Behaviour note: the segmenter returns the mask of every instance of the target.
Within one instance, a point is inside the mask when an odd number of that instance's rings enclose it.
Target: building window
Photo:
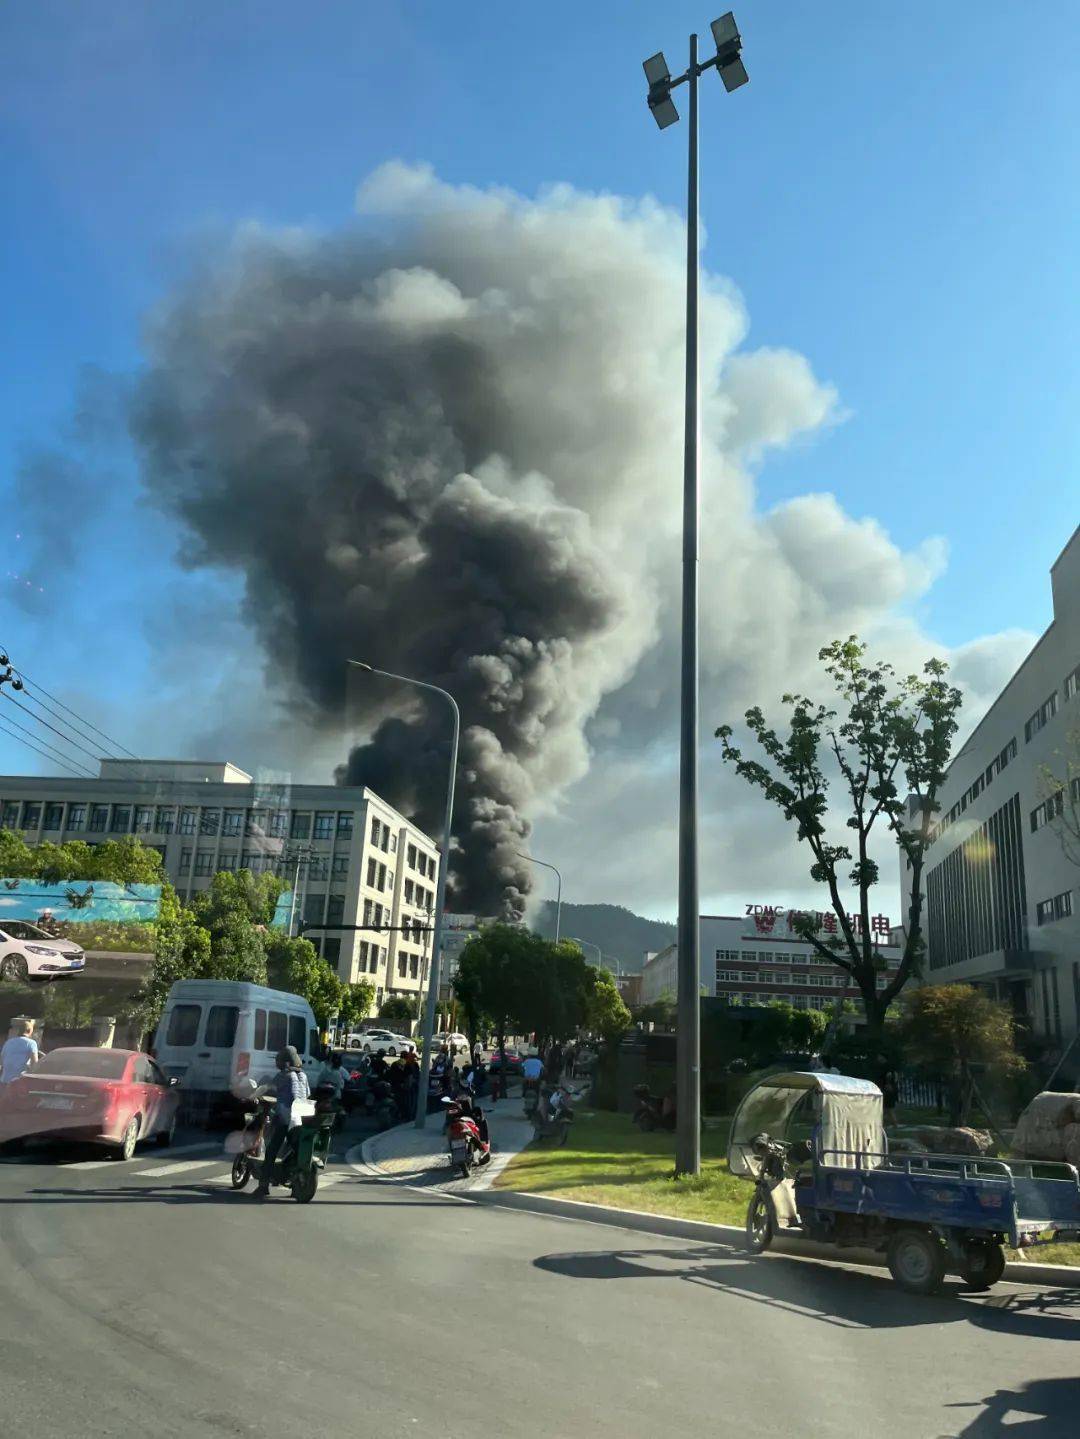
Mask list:
[[[413,903],[413,898],[414,886],[413,881],[406,879],[403,886],[405,902],[409,904]]]
[[[367,865],[366,877],[366,881],[369,887],[376,887],[377,877],[377,866],[374,858],[369,857]]]
[[[147,833],[152,832],[154,816],[152,806],[136,806],[134,813],[134,828],[136,832]]]
[[[1001,949],[1027,950],[1026,928],[1027,898],[1019,795],[1014,795],[927,873],[927,945],[930,969],[937,970]]]
[[[116,833],[126,833],[131,830],[131,806],[113,806],[111,832]]]
[[[339,966],[341,946],[341,937],[328,938],[323,940],[323,956],[331,967],[337,970]]]
[[[741,958],[743,963],[757,961],[761,963],[772,963],[775,955],[771,952],[763,952],[755,953],[751,951],[741,951]]]
[[[719,968],[716,969],[716,980],[719,983],[734,982],[739,982],[739,975],[738,971]]]
[[[333,857],[332,864],[332,877],[336,879],[343,879],[347,876],[349,863],[349,858],[347,854],[338,854]]]
[[[306,839],[310,837],[311,821],[311,812],[293,812],[291,821],[290,834],[293,839]]]
[[[398,838],[396,834],[392,833],[390,839],[390,853],[396,854],[398,849]]]
[[[1031,831],[1035,832],[1056,818],[1062,815],[1064,806],[1064,787],[1031,811],[1030,818]]]
[[[344,894],[330,894],[328,902],[327,915],[327,923],[336,925],[344,923]]]
[[[63,822],[63,803],[47,803],[44,808],[44,818],[43,827],[46,831],[61,830]]]
[[[321,893],[312,893],[305,896],[303,911],[304,922],[309,925],[322,924],[325,905],[325,895]]]
[[[191,848],[183,848],[180,853],[179,868],[180,875],[187,875],[190,871],[193,852]]]
[[[107,829],[109,812],[109,806],[96,804],[91,806],[89,830],[93,832],[103,832]]]
[[[170,834],[174,831],[176,811],[174,807],[158,807],[156,811],[155,824],[155,832],[159,833]]]
[[[1025,741],[1030,742],[1034,735],[1042,730],[1057,711],[1057,691],[1055,690],[1029,719],[1025,724]]]
[[[390,839],[390,829],[385,823],[382,828],[380,847],[383,852],[388,852]]]
[[[3,806],[2,828],[9,830],[14,830],[18,828],[19,814],[20,805],[18,801],[6,801]]]
[[[407,957],[403,952],[398,955],[397,969],[399,977],[405,977],[407,972]]]
[[[192,808],[180,808],[177,830],[182,835],[194,835],[197,831],[197,811]]]
[[[73,804],[69,806],[66,829],[70,831],[83,831],[86,826],[87,804]]]
[[[269,833],[271,837],[278,838],[284,838],[286,834],[288,821],[287,812],[281,811],[274,811],[269,818]]]
[[[223,820],[222,835],[230,837],[238,837],[242,833],[244,818],[244,811],[237,809],[226,809],[223,813]]]
[[[199,834],[211,836],[217,835],[220,827],[221,813],[220,809],[204,809],[199,820]],[[181,825],[187,823],[188,812],[194,817],[194,811],[183,811]],[[194,833],[194,826],[190,831],[182,828],[181,833]]]
[[[204,850],[199,850],[195,857],[195,862],[194,875],[203,877],[208,876],[212,873],[213,855],[212,851]]]
[[[40,802],[26,802],[23,811],[22,829],[27,830],[35,830],[40,827],[42,806]]]
[[[265,831],[265,814],[259,810],[248,810],[245,816],[244,830],[245,836],[262,835]]]
[[[800,985],[805,986],[807,983],[807,975],[803,973],[795,973],[793,972],[790,977],[790,983],[794,985]]]
[[[336,831],[338,839],[351,839],[354,831],[354,816],[352,812],[338,812],[336,822]]]
[[[419,956],[415,954],[410,955],[409,968],[410,977],[415,979],[419,977]]]
[[[309,865],[309,877],[314,880],[325,881],[328,873],[328,857],[324,854],[312,854]]]
[[[371,821],[370,832],[370,840],[371,844],[377,847],[379,843],[379,838],[381,825],[379,819],[373,816]]]
[[[389,912],[384,910],[384,907],[380,903],[375,903],[373,909],[373,922],[376,927],[381,928],[384,924],[384,920],[389,918]]]
[[[1036,905],[1037,922],[1039,926],[1072,916],[1072,904],[1071,891],[1065,891]]]
[[[407,863],[409,868],[416,868],[417,862],[417,852],[415,844],[409,844],[407,850]]]
[[[314,839],[330,839],[333,835],[335,817],[334,813],[319,812],[315,814]]]
[[[363,909],[363,925],[370,926],[373,922],[373,902],[369,899],[365,899]]]
[[[237,868],[238,856],[236,852],[223,852],[218,857],[217,864],[219,871],[231,872],[235,872]]]
[[[385,890],[386,886],[387,869],[385,864],[378,865],[378,879],[377,886],[381,891]]]
[[[750,982],[757,982],[758,976],[754,971],[745,971],[740,974],[741,982],[745,983]]]
[[[1065,677],[1064,686],[1064,699],[1067,702],[1075,696],[1080,688],[1080,665],[1078,665]]]

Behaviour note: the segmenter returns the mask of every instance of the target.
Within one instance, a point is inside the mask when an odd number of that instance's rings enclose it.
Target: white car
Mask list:
[[[434,1037],[436,1045],[444,1043],[448,1045],[452,1053],[457,1054],[470,1052],[469,1038],[464,1034],[459,1032],[450,1033],[436,1034]]]
[[[0,979],[11,981],[23,981],[28,979],[47,980],[70,977],[82,973],[85,968],[85,954],[82,948],[72,941],[50,937],[47,933],[28,921],[10,920],[0,922]]]
[[[413,1041],[385,1029],[371,1029],[366,1031],[348,1036],[347,1047],[351,1049],[361,1049],[363,1053],[369,1054],[378,1053],[393,1057],[416,1051],[416,1046]]]

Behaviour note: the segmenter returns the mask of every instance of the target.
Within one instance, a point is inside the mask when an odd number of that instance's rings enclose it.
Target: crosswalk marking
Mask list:
[[[318,1185],[320,1191],[340,1183],[349,1176],[342,1172],[329,1172],[324,1171],[320,1174]],[[231,1174],[226,1174],[209,1177],[205,1182],[209,1185],[220,1186],[231,1185]]]

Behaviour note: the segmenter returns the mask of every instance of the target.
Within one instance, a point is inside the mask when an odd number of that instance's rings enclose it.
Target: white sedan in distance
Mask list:
[[[385,1029],[373,1029],[348,1036],[348,1049],[359,1049],[366,1054],[381,1054],[391,1057],[395,1057],[416,1051],[417,1046],[409,1039]]]

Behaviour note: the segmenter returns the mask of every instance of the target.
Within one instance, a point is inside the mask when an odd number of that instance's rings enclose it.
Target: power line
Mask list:
[[[74,768],[63,759],[54,753],[48,753],[36,744],[15,734],[0,722],[0,730],[18,742],[31,749],[54,763],[58,763],[66,770],[77,777],[93,778],[93,775],[86,771]]]
[[[48,698],[101,738],[123,753],[134,759],[140,758],[111,737],[35,681],[28,674],[17,667],[13,667],[17,675],[26,683],[33,684],[36,691]]]
[[[88,749],[48,722],[37,715],[14,699],[9,693],[6,698],[29,717],[59,736],[65,743],[80,750],[96,761],[100,760],[101,756]]]
[[[22,691],[25,698],[71,730],[81,739],[86,739],[92,744],[96,743],[93,735],[87,733],[72,721],[67,719],[56,710],[39,699],[36,693],[31,693],[25,684]],[[79,720],[79,723],[91,728],[87,722]],[[106,757],[110,757],[106,751]]]

